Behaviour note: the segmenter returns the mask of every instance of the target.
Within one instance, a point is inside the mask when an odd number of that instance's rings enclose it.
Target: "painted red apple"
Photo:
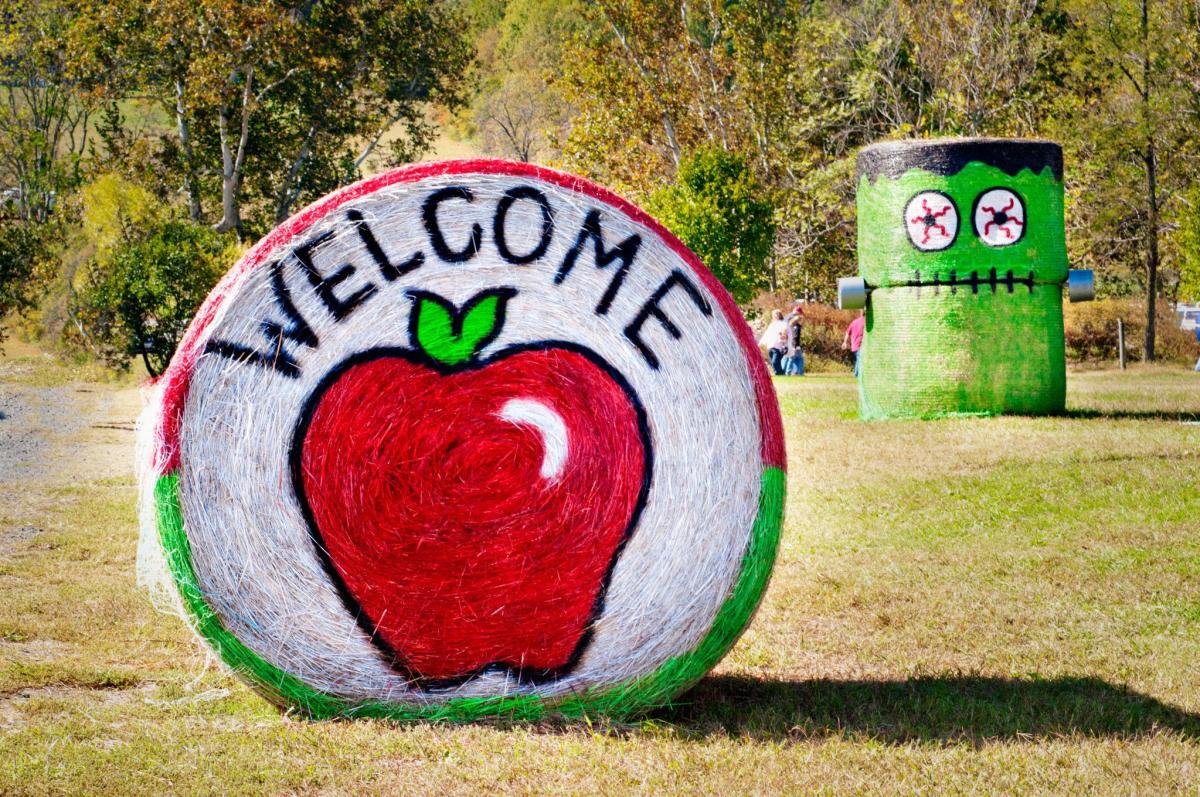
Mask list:
[[[601,611],[610,573],[636,523],[649,486],[651,449],[643,409],[625,379],[595,354],[571,343],[545,342],[513,346],[482,360],[477,353],[499,333],[512,288],[477,294],[460,309],[432,293],[412,292],[411,349],[371,349],[331,371],[308,402],[291,451],[294,485],[322,558],[349,609],[398,669],[427,685],[453,683],[490,669],[508,669],[529,682],[559,677],[574,665],[590,640],[592,623]]]

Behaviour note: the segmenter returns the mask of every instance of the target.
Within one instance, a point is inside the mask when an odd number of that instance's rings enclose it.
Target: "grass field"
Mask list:
[[[0,372],[0,793],[269,794],[403,793],[682,794],[893,793],[1198,793],[1200,777],[1200,375],[1166,369],[1073,373],[1066,417],[863,424],[855,420],[855,384],[847,377],[824,375],[778,382],[787,428],[790,463],[788,512],[777,572],[754,625],[725,662],[674,708],[634,726],[401,726],[377,722],[312,723],[281,715],[212,664],[174,617],[156,614],[134,585],[136,522],[130,456],[139,392],[131,382],[93,382],[33,352],[11,348]]]

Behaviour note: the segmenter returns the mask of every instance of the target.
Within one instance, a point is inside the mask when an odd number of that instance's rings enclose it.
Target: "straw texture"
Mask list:
[[[961,414],[990,414],[996,412],[1043,414],[1062,411],[1065,399],[1065,369],[1061,290],[1058,286],[1035,285],[1032,292],[1020,285],[1010,295],[1004,287],[960,296],[943,287],[936,296],[927,288],[891,288],[874,291],[869,306],[861,360],[861,415],[869,420],[897,417],[928,418]]]
[[[929,418],[962,414],[1049,413],[1062,411],[1066,394],[1061,288],[1067,277],[1061,150],[1050,142],[969,139],[886,143],[865,149],[859,158],[858,217],[859,270],[870,289],[860,382],[860,411],[864,418]]]
[[[642,212],[593,185],[555,172],[488,160],[402,169],[340,192],[302,212],[250,251],[206,303],[152,399],[142,423],[143,540],[139,559],[143,582],[182,613],[224,662],[272,701],[310,715],[448,719],[632,713],[667,702],[716,663],[748,623],[770,573],[782,513],[783,453],[778,408],[752,338],[727,294],[682,245]]]

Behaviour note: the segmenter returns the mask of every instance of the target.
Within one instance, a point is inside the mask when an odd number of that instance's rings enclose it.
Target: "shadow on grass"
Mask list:
[[[1028,740],[1072,734],[1099,737],[1129,738],[1161,730],[1170,730],[1191,739],[1200,739],[1200,716],[1096,678],[1074,677],[1029,680],[980,677],[930,677],[893,681],[780,681],[731,676],[709,676],[681,698],[677,707],[658,716],[688,735],[703,736],[719,733],[763,739],[842,737],[866,737],[887,743],[1004,740]]]
[[[1059,417],[1082,419],[1129,420],[1152,420],[1174,422],[1186,422],[1191,421],[1200,422],[1200,410],[1191,412],[1185,411],[1126,410],[1125,410],[1067,409]]]

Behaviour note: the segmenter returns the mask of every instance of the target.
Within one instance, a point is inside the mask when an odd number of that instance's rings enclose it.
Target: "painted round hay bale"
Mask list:
[[[857,199],[859,271],[869,291],[861,367],[861,414],[867,418],[937,417],[962,414],[1053,413],[1064,409],[1065,369],[1061,299],[1068,272],[1064,219],[1062,148],[1052,142],[996,139],[946,139],[885,142],[867,147],[859,154]]]
[[[159,572],[196,631],[234,671],[272,701],[311,715],[449,719],[598,715],[623,716],[664,704],[708,671],[736,641],[760,600],[773,564],[783,507],[784,455],[779,408],[752,334],[728,294],[690,251],[644,212],[594,184],[559,172],[500,161],[463,161],[402,168],[340,190],[285,222],[243,256],[201,308],[143,418],[143,572]]]

